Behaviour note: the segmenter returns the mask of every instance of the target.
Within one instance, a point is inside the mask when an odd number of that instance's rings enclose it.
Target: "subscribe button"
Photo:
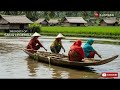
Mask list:
[[[118,77],[118,72],[103,72],[101,75],[101,76],[107,78],[105,77],[111,78]]]

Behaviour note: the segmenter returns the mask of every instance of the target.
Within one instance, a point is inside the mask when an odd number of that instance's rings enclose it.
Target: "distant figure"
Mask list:
[[[42,45],[38,39],[38,37],[42,36],[38,33],[36,31],[32,36],[32,38],[29,42],[27,46],[27,50],[32,53],[36,53],[39,48],[42,47],[47,51],[47,49],[45,49],[43,45]]]
[[[82,45],[82,41],[80,40],[75,41],[74,43],[70,48],[69,53],[68,51],[69,60],[72,61],[82,61],[83,58],[84,60],[84,52],[81,46]]]
[[[98,54],[96,50],[95,52],[95,50],[92,46],[92,45],[94,42],[95,41],[91,38],[89,39],[88,40],[84,46],[83,47],[83,48],[85,55],[86,58],[94,58],[95,54],[96,54],[101,58],[102,58],[101,55]]]
[[[62,44],[62,43],[61,39],[66,38],[60,33],[59,33],[53,42],[50,47],[51,51],[51,52],[55,53],[59,53],[61,49],[61,47],[64,51],[65,53],[65,50]]]

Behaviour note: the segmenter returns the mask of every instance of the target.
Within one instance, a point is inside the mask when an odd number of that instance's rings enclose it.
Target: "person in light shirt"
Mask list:
[[[51,52],[55,53],[59,53],[61,49],[61,47],[64,51],[65,53],[65,50],[62,44],[61,38],[62,39],[66,38],[64,37],[60,32],[52,43],[50,47]]]

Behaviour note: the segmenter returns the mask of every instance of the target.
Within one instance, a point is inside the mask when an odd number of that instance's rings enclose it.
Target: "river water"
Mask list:
[[[103,65],[97,66],[91,66],[80,69],[72,69],[60,67],[52,65],[47,65],[49,64],[42,63],[35,61],[30,58],[29,58],[27,54],[23,52],[22,48],[24,48],[28,43],[30,39],[30,37],[0,37],[0,78],[3,79],[9,78],[10,79],[27,79],[25,78],[29,79],[33,78],[42,79],[101,79],[101,73],[104,72],[118,72],[118,78],[120,78],[120,56],[116,59],[113,61]],[[116,54],[120,55],[120,45],[101,44],[95,43],[94,42],[93,47],[103,56],[101,57],[106,58]],[[55,39],[48,39],[49,37],[47,39],[45,38],[40,37],[39,39],[40,41],[49,52],[50,50],[50,48],[49,47],[52,42]],[[64,39],[65,40],[62,40],[64,48],[65,46],[66,52],[64,53],[62,49],[61,52],[59,52],[67,55],[69,48],[73,43],[73,41]],[[39,49],[42,51],[44,51],[43,47]],[[95,56],[95,58],[100,58],[97,56]],[[82,45],[83,46],[85,43],[82,44]]]

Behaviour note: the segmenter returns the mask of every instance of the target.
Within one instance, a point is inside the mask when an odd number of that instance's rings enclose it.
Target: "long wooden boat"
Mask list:
[[[120,55],[115,55],[105,59],[87,59],[89,58],[84,59],[84,62],[74,61],[70,61],[68,60],[68,56],[61,54],[57,54],[49,52],[39,51],[38,52],[33,54],[34,53],[31,53],[24,49],[23,51],[26,53],[32,58],[41,62],[47,63],[53,65],[61,66],[66,67],[78,67],[87,66],[91,66],[102,65],[112,61],[118,57]]]

